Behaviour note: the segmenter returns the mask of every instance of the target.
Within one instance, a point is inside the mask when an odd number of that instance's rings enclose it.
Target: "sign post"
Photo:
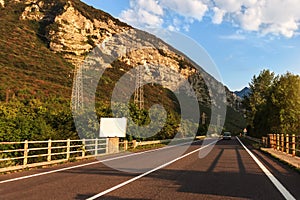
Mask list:
[[[247,129],[245,127],[243,131],[244,136],[248,135],[247,134]]]

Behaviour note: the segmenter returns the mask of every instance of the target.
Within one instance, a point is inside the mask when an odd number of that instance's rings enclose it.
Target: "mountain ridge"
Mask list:
[[[242,99],[243,99],[248,96],[249,96],[249,95],[251,91],[249,87],[244,87],[243,89],[239,91],[235,91],[234,94],[235,94]]]
[[[151,42],[160,42],[171,51],[178,55],[183,55],[182,53],[168,45],[154,36],[145,32],[134,29],[128,25],[114,18],[110,15],[100,10],[95,11],[94,8],[83,3],[77,0],[68,1],[64,0],[55,1],[55,5],[52,0],[28,0],[23,3],[17,0],[5,1],[6,6],[18,5],[21,7],[19,17],[19,21],[32,23],[37,32],[36,35],[44,42],[45,42],[49,50],[56,54],[60,54],[64,59],[75,67],[81,64],[87,53],[91,51],[95,46],[114,34],[131,29],[138,31],[143,34],[147,34],[145,38],[150,38]],[[211,80],[217,84],[221,84],[203,70],[201,72],[206,74]],[[182,65],[189,63],[184,63],[186,58],[191,62],[186,56],[180,57]],[[13,65],[19,67],[19,65],[24,65],[24,63],[17,65]],[[67,76],[72,77],[71,72]]]
[[[74,72],[78,66],[82,63],[86,56],[96,45],[117,34],[127,32],[133,33],[127,37],[137,39],[141,36],[145,39],[144,43],[150,47],[150,50],[144,51],[140,51],[138,55],[133,53],[119,59],[111,65],[114,70],[108,70],[105,77],[101,80],[103,83],[103,91],[98,91],[98,97],[104,101],[108,101],[106,90],[113,89],[114,81],[112,82],[113,72],[117,73],[119,78],[123,74],[122,69],[129,70],[143,61],[150,62],[154,61],[155,64],[163,64],[170,67],[190,80],[196,92],[199,103],[206,107],[210,107],[212,102],[210,96],[215,94],[209,92],[208,87],[203,80],[205,76],[211,86],[218,91],[224,85],[207,73],[201,68],[198,74],[195,70],[197,68],[195,63],[183,54],[155,36],[140,30],[135,29],[104,12],[87,5],[78,0],[28,0],[24,1],[14,0],[5,0],[3,5],[0,9],[1,23],[0,27],[1,33],[0,40],[4,41],[0,46],[3,50],[0,54],[0,71],[3,75],[0,80],[0,101],[7,101],[14,98],[20,99],[33,98],[46,98],[50,96],[55,96],[70,99],[72,92],[72,88]],[[225,85],[225,90],[227,98],[227,103],[230,108],[236,109],[239,100]],[[165,78],[166,83],[174,78],[167,75],[169,71],[161,71]],[[151,103],[156,102],[156,100],[150,98]],[[131,42],[127,39],[125,37],[124,42]],[[160,45],[152,45],[158,43]]]

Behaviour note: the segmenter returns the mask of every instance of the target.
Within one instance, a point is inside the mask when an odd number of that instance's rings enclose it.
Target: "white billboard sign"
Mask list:
[[[100,137],[126,137],[127,118],[101,118],[100,123]]]

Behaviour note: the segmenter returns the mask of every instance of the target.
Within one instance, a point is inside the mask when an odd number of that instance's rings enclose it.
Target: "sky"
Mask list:
[[[87,4],[104,11],[134,27],[145,30],[149,28],[155,28],[164,29],[181,33],[188,37],[204,48],[216,65],[221,77],[221,81],[232,91],[240,90],[249,85],[254,75],[258,75],[263,69],[269,69],[277,74],[283,74],[287,72],[300,75],[300,4],[299,0],[82,0]]]

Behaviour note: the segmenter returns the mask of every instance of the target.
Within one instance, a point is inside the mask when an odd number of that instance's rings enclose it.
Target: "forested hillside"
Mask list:
[[[175,71],[190,79],[196,93],[201,111],[210,116],[211,100],[208,89],[203,80],[204,76],[216,89],[225,87],[203,70],[196,73],[194,64],[185,56],[154,36],[135,29],[100,10],[95,9],[77,0],[27,0],[23,1],[13,0],[4,0],[4,4],[0,6],[0,49],[0,140],[5,141],[56,139],[78,138],[76,131],[70,106],[74,73],[90,51],[97,45],[116,34],[132,30],[138,35],[142,34],[151,48],[151,52],[147,51],[142,52],[142,56],[138,57],[130,56],[116,60],[100,80],[97,95],[96,109],[98,118],[105,116],[112,116],[110,108],[110,97],[115,84],[121,76],[141,62],[141,57],[159,63],[164,63],[173,67]],[[178,128],[180,114],[177,101],[169,90],[158,85],[145,85],[145,110],[139,111],[132,107],[132,115],[138,120],[145,121],[149,120],[147,109],[157,103],[161,103],[168,111],[168,124],[156,137],[160,139],[172,137]],[[226,88],[229,111],[226,120],[225,129],[237,132],[245,126],[242,114],[238,112],[236,107],[238,99]],[[197,134],[206,134],[208,122],[200,127]],[[161,48],[151,44],[162,44]]]

